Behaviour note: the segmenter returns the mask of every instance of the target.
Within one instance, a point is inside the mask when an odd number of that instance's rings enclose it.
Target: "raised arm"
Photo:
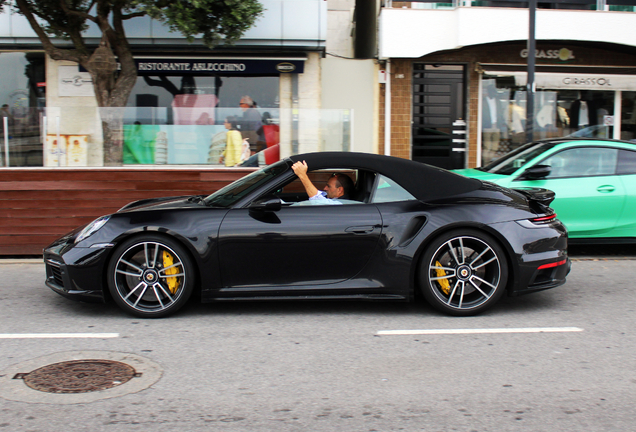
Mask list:
[[[295,173],[301,181],[304,187],[309,198],[311,198],[317,195],[319,191],[313,184],[307,176],[308,166],[305,161],[298,161],[293,164],[292,168]]]

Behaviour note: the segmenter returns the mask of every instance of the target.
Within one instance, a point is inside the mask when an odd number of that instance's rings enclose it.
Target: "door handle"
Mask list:
[[[601,193],[609,193],[614,192],[616,188],[614,186],[610,185],[602,185],[597,188],[597,191]]]
[[[356,226],[352,227],[349,227],[344,231],[356,234],[368,234],[372,232],[375,228],[375,226]]]

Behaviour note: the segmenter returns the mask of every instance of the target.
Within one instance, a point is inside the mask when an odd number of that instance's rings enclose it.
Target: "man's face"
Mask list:
[[[341,187],[336,186],[338,183],[336,178],[335,177],[331,177],[328,181],[324,189],[323,190],[327,193],[327,197],[333,199],[333,198],[337,198],[343,195],[344,191],[345,190]]]
[[[239,105],[242,111],[246,111],[249,107],[249,104],[246,103],[245,100],[241,99]]]

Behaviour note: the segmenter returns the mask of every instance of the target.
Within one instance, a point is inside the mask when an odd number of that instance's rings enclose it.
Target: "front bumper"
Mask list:
[[[55,292],[69,299],[90,302],[105,302],[105,293],[104,268],[106,264],[109,248],[81,248],[73,247],[70,243],[57,241],[43,251],[46,274],[45,284]]]

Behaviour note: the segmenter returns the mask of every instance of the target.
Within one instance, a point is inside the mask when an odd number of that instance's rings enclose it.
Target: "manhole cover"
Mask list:
[[[35,390],[51,393],[84,393],[108,389],[124,384],[133,378],[141,376],[134,368],[127,364],[121,362],[109,360],[97,360],[88,359],[60,362],[41,367],[29,373],[17,373],[13,379],[23,379],[26,385]]]

